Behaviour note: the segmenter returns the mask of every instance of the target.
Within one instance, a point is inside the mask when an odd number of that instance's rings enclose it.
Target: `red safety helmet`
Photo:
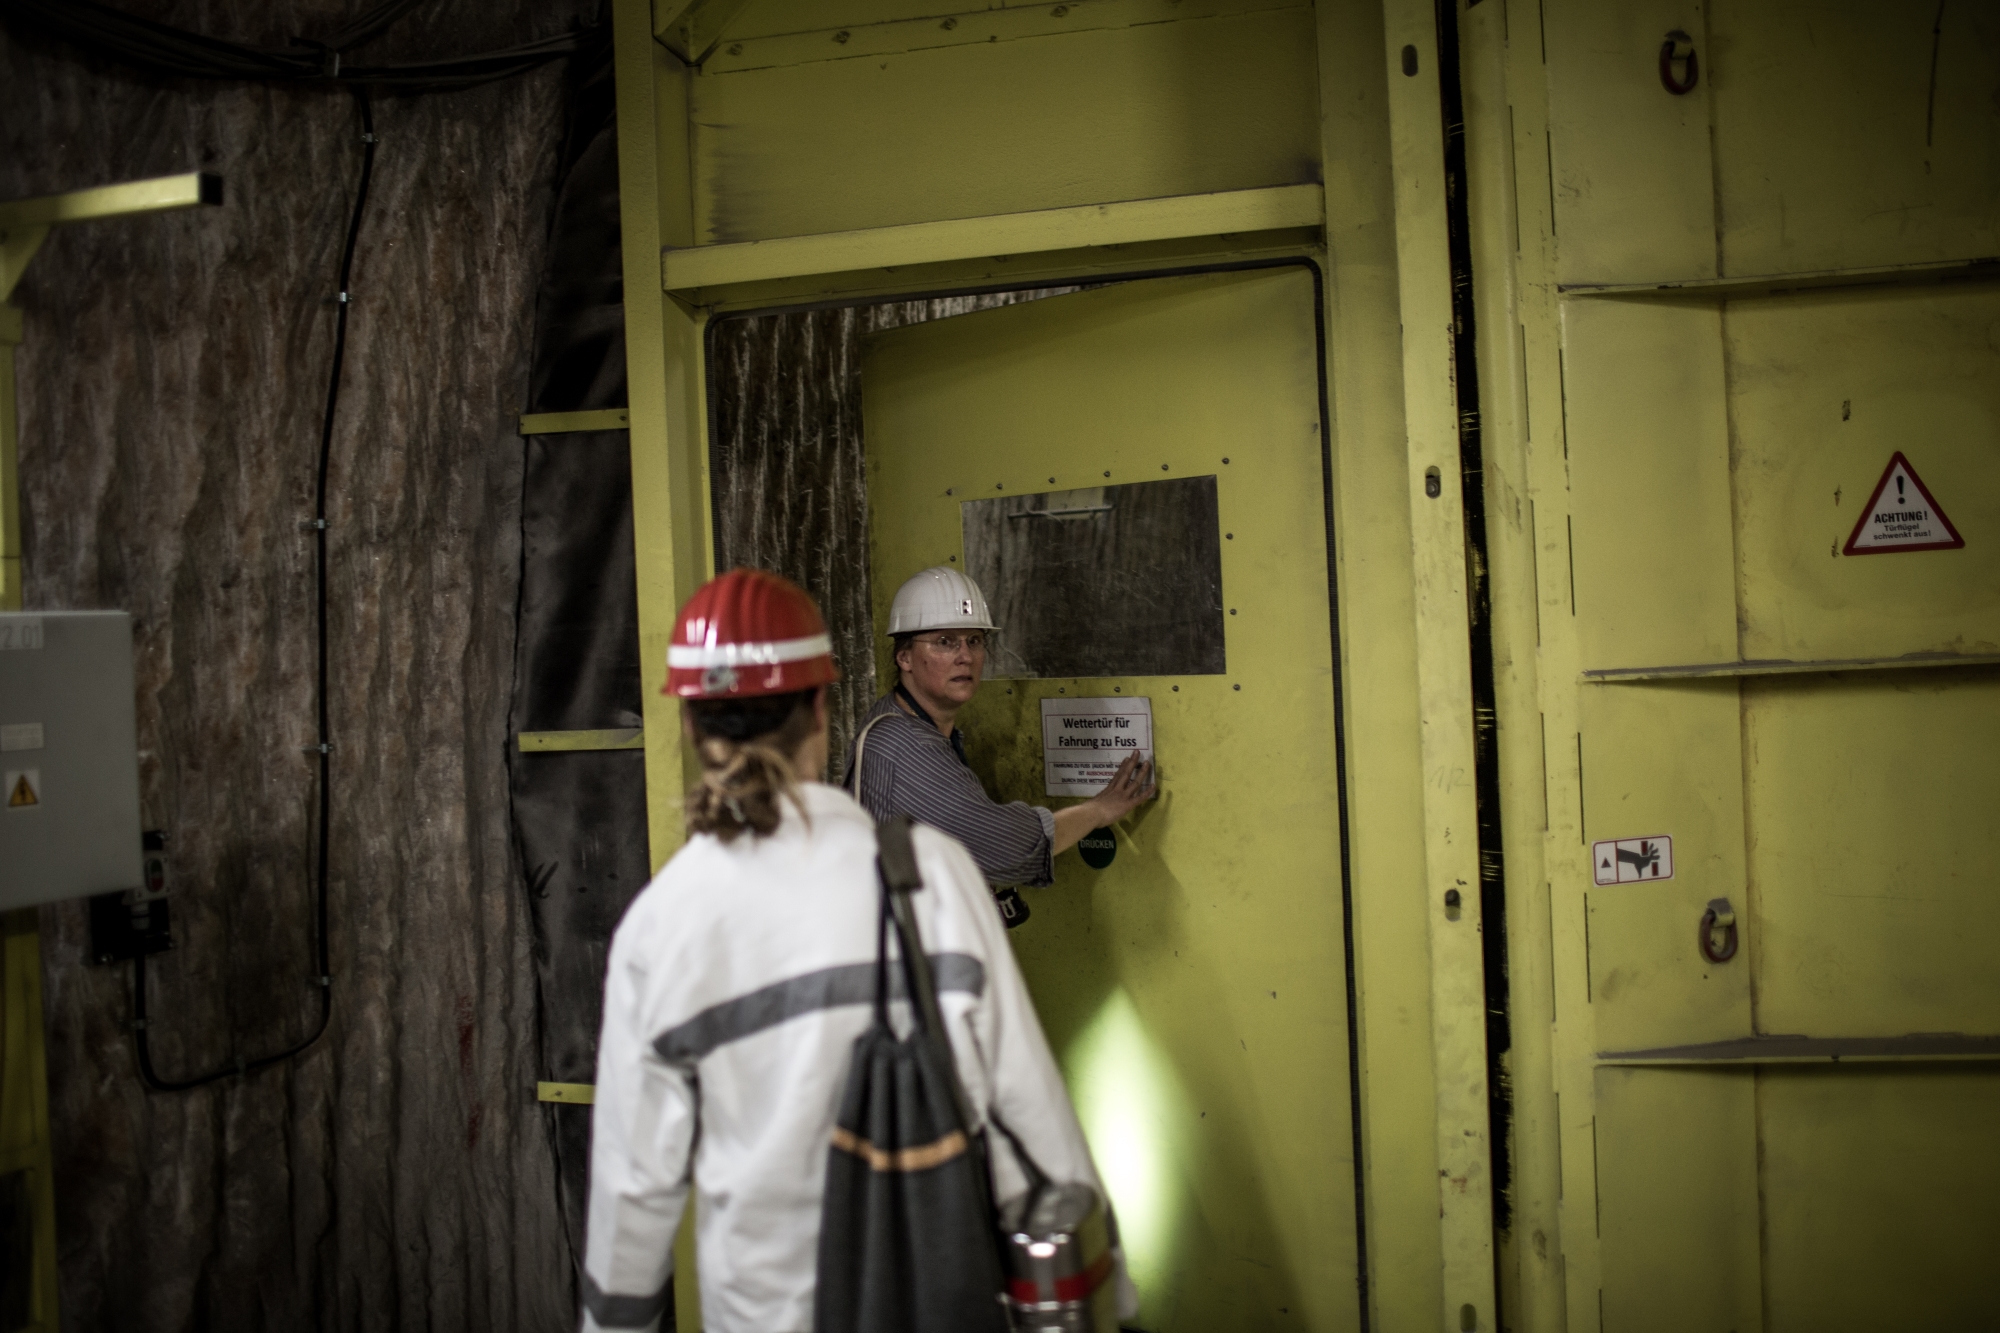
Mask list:
[[[679,613],[668,650],[668,677],[662,693],[697,699],[742,698],[801,691],[839,679],[826,626],[811,596],[791,581],[766,571],[736,568],[711,580],[694,594]]]

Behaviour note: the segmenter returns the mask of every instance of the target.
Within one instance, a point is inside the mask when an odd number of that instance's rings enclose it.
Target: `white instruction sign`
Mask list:
[[[1134,753],[1150,760],[1153,750],[1150,698],[1116,696],[1079,698],[1045,698],[1041,700],[1046,795],[1054,796],[1092,796],[1103,790],[1126,757]]]
[[[1599,885],[1669,879],[1674,873],[1671,836],[1661,836],[1595,842],[1592,850],[1595,883]]]
[[[0,651],[15,650],[42,650],[44,643],[44,626],[42,617],[22,614],[0,614]]]
[[[20,723],[16,724],[0,724],[0,752],[39,750],[43,748],[45,743],[44,726],[40,723]]]

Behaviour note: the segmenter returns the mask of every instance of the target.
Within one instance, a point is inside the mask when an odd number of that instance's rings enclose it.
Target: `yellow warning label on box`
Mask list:
[[[9,809],[19,809],[38,806],[41,802],[40,793],[41,780],[38,769],[6,771],[4,785],[0,786],[7,794],[6,804]]]

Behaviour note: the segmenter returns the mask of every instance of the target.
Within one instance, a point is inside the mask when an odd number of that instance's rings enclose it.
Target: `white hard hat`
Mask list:
[[[892,604],[888,632],[891,636],[940,629],[995,629],[984,594],[972,580],[957,569],[940,566],[923,570],[906,581],[897,592]]]

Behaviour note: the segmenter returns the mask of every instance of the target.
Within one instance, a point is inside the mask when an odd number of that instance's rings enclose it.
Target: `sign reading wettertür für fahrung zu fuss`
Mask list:
[[[1041,700],[1046,795],[1055,796],[1093,796],[1104,788],[1124,759],[1135,752],[1150,760],[1153,751],[1150,699],[1142,697],[1094,697],[1090,698],[1045,698]]]

